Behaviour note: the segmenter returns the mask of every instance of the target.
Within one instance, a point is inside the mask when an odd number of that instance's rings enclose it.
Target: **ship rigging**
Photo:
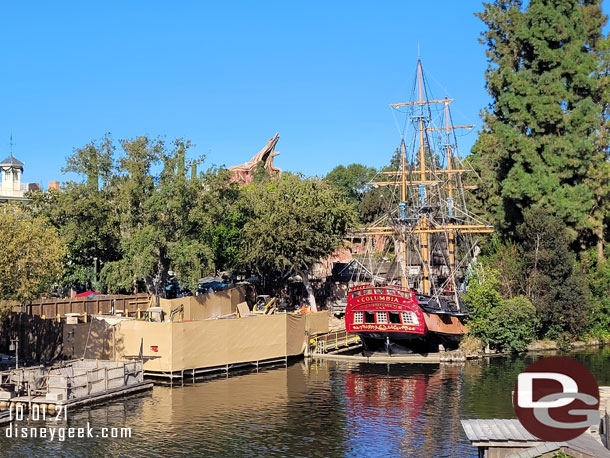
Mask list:
[[[453,125],[450,107],[453,98],[431,99],[420,59],[418,59],[411,101],[390,105],[395,113],[406,118],[397,155],[399,162],[397,169],[381,171],[378,178],[371,182],[370,186],[389,188],[384,197],[387,201],[388,212],[370,226],[352,234],[366,241],[370,256],[359,260],[360,265],[366,268],[368,285],[362,285],[363,277],[357,272],[353,282],[357,287],[349,291],[346,313],[346,327],[350,330],[361,333],[366,347],[374,350],[382,340],[389,353],[391,340],[429,340],[430,335],[449,337],[450,343],[455,343],[465,332],[462,320],[468,314],[459,297],[466,287],[469,265],[477,253],[476,236],[493,232],[493,228],[468,211],[466,191],[477,186],[463,182],[466,173],[471,172],[457,154],[457,132],[475,126]],[[393,252],[396,275],[386,279],[376,274],[380,247]],[[403,299],[406,313],[391,318],[382,298],[395,296]],[[369,307],[375,319],[365,320],[366,315],[354,315],[355,311]],[[413,332],[413,320],[419,316],[418,308],[422,313],[419,331]],[[383,295],[375,294],[375,286],[384,286]],[[387,327],[392,319],[395,326]],[[398,312],[394,305],[391,311]],[[371,298],[364,298],[370,292]]]

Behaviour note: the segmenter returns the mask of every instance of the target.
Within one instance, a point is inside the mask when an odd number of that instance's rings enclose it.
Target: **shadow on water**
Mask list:
[[[0,450],[7,456],[33,456],[55,454],[86,456],[106,454],[129,456],[317,456],[411,456],[416,457],[445,456],[449,457],[478,456],[466,439],[458,421],[465,418],[513,418],[511,395],[518,373],[540,356],[530,356],[473,361],[459,365],[385,365],[324,361],[300,361],[285,367],[216,379],[180,388],[155,387],[152,395],[121,400],[111,404],[69,414],[68,424],[73,427],[84,426],[88,422],[94,427],[131,427],[133,437],[126,439],[67,439],[62,443],[39,439],[8,439],[0,434]],[[573,356],[591,369],[600,384],[610,385],[610,349],[581,352]]]

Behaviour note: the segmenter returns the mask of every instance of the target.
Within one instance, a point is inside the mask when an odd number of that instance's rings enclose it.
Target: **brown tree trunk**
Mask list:
[[[298,273],[301,277],[305,288],[308,294],[308,298],[311,310],[314,312],[317,312],[317,306],[313,289],[309,280],[309,272],[305,271],[298,271]]]

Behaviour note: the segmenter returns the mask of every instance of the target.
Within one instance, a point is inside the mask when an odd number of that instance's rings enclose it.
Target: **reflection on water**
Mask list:
[[[128,439],[67,439],[63,442],[34,439],[6,439],[2,428],[0,447],[3,456],[36,456],[54,454],[73,456],[113,455],[118,456],[287,456],[476,456],[476,450],[470,446],[461,429],[459,420],[465,418],[514,418],[510,395],[519,372],[537,358],[529,356],[524,358],[499,358],[452,366],[422,365],[372,365],[324,361],[294,363],[287,367],[218,379],[179,388],[157,387],[151,393],[84,410],[69,412],[67,427],[85,426],[88,422],[93,427],[132,427],[132,437]],[[600,384],[610,385],[610,350],[583,352],[575,357],[592,370]],[[44,426],[40,421],[25,426]]]

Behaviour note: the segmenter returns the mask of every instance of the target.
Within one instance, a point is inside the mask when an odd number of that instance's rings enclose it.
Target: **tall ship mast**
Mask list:
[[[398,151],[399,164],[396,170],[383,170],[380,178],[370,183],[375,187],[383,187],[387,212],[370,226],[354,234],[367,242],[369,247],[376,246],[376,255],[358,260],[364,274],[358,273],[349,291],[345,317],[347,331],[359,334],[366,350],[393,353],[428,351],[441,344],[450,348],[456,346],[466,331],[464,320],[468,314],[460,297],[466,287],[469,268],[478,251],[476,236],[493,232],[493,228],[467,211],[467,190],[476,187],[463,184],[463,175],[471,171],[464,167],[457,153],[457,131],[475,126],[453,126],[450,107],[453,98],[431,99],[419,58],[411,101],[390,105],[396,113],[406,118]],[[379,246],[390,252],[385,258],[393,257],[394,268],[380,275]]]

